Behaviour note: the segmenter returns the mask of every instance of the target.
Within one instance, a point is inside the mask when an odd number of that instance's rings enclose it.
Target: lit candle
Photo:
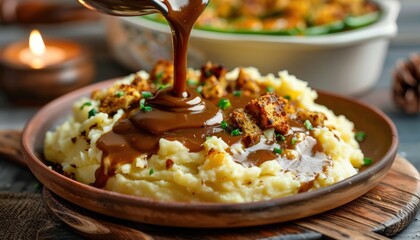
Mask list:
[[[29,48],[25,48],[20,51],[19,56],[20,61],[25,64],[29,65],[33,68],[38,69],[42,68],[46,66],[56,64],[63,61],[65,58],[65,53],[63,49],[58,47],[52,46],[48,46],[46,47],[41,35],[38,30],[33,30],[30,35],[29,40]]]
[[[37,105],[42,104],[51,100],[68,92],[86,85],[92,81],[94,73],[94,68],[93,63],[88,52],[76,43],[70,41],[60,40],[46,40],[44,41],[39,31],[33,29],[28,40],[11,44],[5,47],[0,53],[0,86],[6,95],[15,103]]]

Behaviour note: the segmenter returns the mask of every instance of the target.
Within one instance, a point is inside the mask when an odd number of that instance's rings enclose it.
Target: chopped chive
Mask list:
[[[152,110],[152,107],[150,106],[144,106],[142,110],[146,112],[148,112]]]
[[[218,107],[223,110],[227,109],[227,108],[231,107],[231,103],[229,99],[221,98],[218,103]]]
[[[275,147],[273,150],[274,153],[278,154],[282,154],[282,149]]]
[[[169,84],[158,84],[158,90],[161,90],[170,86]]]
[[[373,162],[374,161],[370,158],[364,158],[363,161],[363,166],[367,166],[372,164]]]
[[[94,109],[91,109],[88,113],[88,118],[94,117],[97,113],[98,112]]]
[[[153,175],[154,173],[154,169],[152,167],[149,171],[149,175]]]
[[[266,92],[273,93],[275,90],[273,87],[269,86],[266,88]]]
[[[285,95],[284,98],[288,100],[291,100],[291,97],[289,95]]]
[[[285,136],[284,136],[280,134],[276,134],[276,139],[277,139],[282,142],[283,141],[287,140],[286,139]]]
[[[187,82],[187,83],[189,86],[193,86],[198,85],[198,82],[192,79],[188,79]]]
[[[88,106],[92,106],[92,103],[90,102],[85,102],[80,108],[81,111],[84,107]]]
[[[119,91],[117,92],[116,92],[115,96],[120,97],[124,96],[124,92],[123,91]]]
[[[228,130],[229,127],[227,122],[226,121],[222,121],[221,124],[221,128],[225,130]]]
[[[313,130],[314,129],[310,121],[309,120],[305,120],[304,125],[307,130]]]
[[[295,145],[297,141],[297,138],[296,137],[292,137],[291,141],[289,142],[293,145]]]
[[[198,86],[196,89],[197,92],[201,94],[202,92],[203,86]]]
[[[154,95],[150,92],[146,91],[142,91],[142,97],[146,99],[151,97]]]
[[[233,90],[233,95],[237,97],[238,97],[242,95],[242,91],[238,90],[234,91]]]
[[[140,110],[145,111],[143,112],[148,112],[152,110],[152,107],[150,106],[146,106],[145,104],[145,100],[144,98],[140,100]]]
[[[356,141],[361,142],[363,142],[365,139],[367,135],[366,133],[362,131],[359,131],[355,133],[355,137]]]
[[[145,105],[145,99],[141,99],[139,103],[140,107],[140,108]]]
[[[231,133],[232,136],[238,136],[242,134],[242,132],[238,129],[234,129]]]

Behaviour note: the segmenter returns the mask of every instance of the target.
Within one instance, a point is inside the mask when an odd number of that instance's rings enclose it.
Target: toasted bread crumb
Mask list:
[[[237,109],[236,109],[231,113],[230,117],[230,121],[233,127],[238,128],[243,132],[244,136],[242,139],[243,142],[246,147],[249,147],[256,144],[260,141],[260,136],[261,138],[262,131],[256,123],[256,122],[251,115],[248,114],[241,108]]]
[[[202,88],[202,96],[207,99],[214,98],[219,98],[224,96],[227,94],[226,89],[226,85],[227,85],[225,77],[227,69],[221,65],[216,65],[208,63],[201,68],[200,83],[203,87]]]
[[[254,116],[255,119],[258,119],[258,124],[261,129],[266,130],[264,129],[274,128],[276,132],[281,134],[285,134],[289,131],[290,127],[288,123],[288,118],[287,113],[284,109],[288,103],[287,99],[280,97],[274,93],[265,93],[258,98],[251,101],[245,108],[247,112]]]

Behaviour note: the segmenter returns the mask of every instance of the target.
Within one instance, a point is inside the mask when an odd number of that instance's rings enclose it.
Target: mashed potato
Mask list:
[[[305,134],[297,141],[296,148],[290,151],[291,156],[286,159],[283,155],[277,159],[266,161],[258,165],[245,165],[237,162],[234,155],[245,151],[243,143],[230,146],[217,136],[208,137],[199,152],[192,152],[180,142],[160,139],[158,151],[150,156],[142,153],[132,161],[117,166],[115,172],[106,182],[105,189],[126,194],[167,201],[242,202],[247,202],[271,199],[296,194],[303,191],[310,191],[333,184],[356,174],[363,163],[363,155],[358,144],[354,139],[354,124],[342,116],[337,116],[325,107],[314,103],[317,93],[309,88],[306,82],[301,81],[283,71],[277,75],[270,74],[262,77],[256,68],[238,68],[225,74],[226,82],[238,81],[238,74],[245,73],[260,86],[268,86],[281,96],[288,96],[299,108],[323,113],[327,117],[322,126],[313,128],[311,135]],[[95,173],[101,165],[103,153],[96,145],[99,138],[105,133],[112,131],[113,125],[123,118],[127,105],[126,101],[111,104],[119,108],[107,111],[102,110],[108,89],[95,92],[91,98],[84,98],[74,103],[72,116],[64,123],[46,134],[44,154],[47,160],[62,166],[64,174],[86,184],[95,183]],[[148,72],[141,71],[115,83],[113,88],[120,88],[137,80],[153,78]],[[273,139],[273,130],[269,129],[264,131],[263,139]],[[324,152],[310,153],[315,144],[319,144]],[[200,75],[199,71],[189,70],[191,79]],[[136,94],[132,94],[133,101],[137,101]],[[313,170],[307,171],[308,165]]]

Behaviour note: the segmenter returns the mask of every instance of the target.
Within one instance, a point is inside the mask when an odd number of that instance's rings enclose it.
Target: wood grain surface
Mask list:
[[[17,130],[1,130],[0,133],[0,157],[4,157],[4,158],[12,161],[23,166],[27,166],[23,158],[21,150],[21,131]]]
[[[87,211],[67,202],[44,188],[44,200],[52,212],[69,227],[82,236],[92,239],[217,239],[280,239],[284,238],[291,239],[317,239],[326,237],[337,239],[385,239],[394,235],[403,229],[412,221],[419,207],[420,193],[420,176],[417,170],[405,159],[398,157],[384,180],[368,193],[352,202],[341,207],[315,216],[291,222],[254,227],[227,229],[190,229],[155,226],[130,222],[108,217]]]

